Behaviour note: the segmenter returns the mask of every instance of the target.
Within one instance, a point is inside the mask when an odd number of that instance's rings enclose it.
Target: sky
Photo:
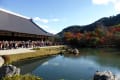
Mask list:
[[[86,25],[90,24],[99,19],[103,17],[107,17],[116,15],[120,13],[120,0],[0,0],[0,8],[2,8],[13,12],[18,13],[25,16],[32,18],[36,24],[37,24],[42,28],[51,33],[55,34],[61,31],[65,28],[72,25]]]

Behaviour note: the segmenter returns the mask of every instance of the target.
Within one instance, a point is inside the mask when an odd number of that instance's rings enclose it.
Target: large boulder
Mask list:
[[[70,48],[65,51],[69,52],[67,53],[78,54],[80,53],[78,49],[77,48],[71,49],[73,48]]]
[[[79,50],[76,48],[74,49],[73,50],[74,55],[75,54],[79,54]]]
[[[1,57],[0,58],[0,67],[5,63],[4,59]]]
[[[0,78],[5,77],[5,76],[12,77],[14,75],[19,75],[20,73],[20,69],[12,65],[5,65],[1,67],[0,68]]]
[[[102,72],[96,71],[96,72],[94,76],[93,80],[117,80],[115,75],[112,75],[114,74],[110,71],[106,71]]]

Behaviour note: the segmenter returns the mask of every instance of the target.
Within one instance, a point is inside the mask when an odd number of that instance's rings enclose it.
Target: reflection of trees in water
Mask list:
[[[93,59],[93,56],[95,58],[94,61],[99,64],[105,66],[116,67],[120,69],[120,54],[119,50],[115,49],[111,49],[107,48],[109,49],[100,48],[102,49],[98,48],[93,48],[95,49],[89,48],[83,48],[85,49],[80,49],[80,54],[79,55],[69,54],[65,54],[64,57],[75,59],[77,58],[84,57],[88,58],[89,57],[91,59]]]
[[[30,73],[38,67],[45,62],[46,62],[51,59],[55,57],[56,56],[50,56],[48,57],[40,58],[32,59],[24,60],[13,63],[13,65],[15,65],[21,69],[21,73],[23,74]]]
[[[95,61],[99,64],[105,66],[107,66],[116,67],[120,69],[120,63],[119,65],[120,58],[120,54],[119,50],[115,49],[109,49],[111,48],[106,49],[102,48],[101,49],[97,48],[99,49],[91,49],[81,50],[81,53],[85,56],[93,56],[97,58],[93,60]]]
[[[104,66],[107,66],[116,67],[120,69],[120,63],[119,65],[120,61],[120,56],[114,56],[114,53],[113,56],[108,56],[110,55],[106,56],[105,55],[101,56],[98,56],[97,60],[95,61]]]

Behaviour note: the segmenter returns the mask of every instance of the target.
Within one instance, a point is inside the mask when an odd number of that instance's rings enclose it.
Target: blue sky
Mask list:
[[[9,10],[22,15],[30,17],[38,24],[44,29],[49,32],[53,33],[57,33],[61,31],[64,28],[73,25],[86,25],[91,23],[103,17],[106,17],[115,15],[119,13],[120,11],[120,0],[0,0],[0,6],[1,8]]]

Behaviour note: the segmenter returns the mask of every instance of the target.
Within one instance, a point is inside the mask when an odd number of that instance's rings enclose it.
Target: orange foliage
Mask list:
[[[75,36],[76,39],[79,40],[82,38],[83,34],[81,33],[76,33]]]
[[[69,40],[74,39],[80,40],[82,38],[83,34],[78,32],[79,33],[74,33],[74,34],[70,32],[65,32],[64,34],[64,38],[69,41]]]
[[[74,37],[73,33],[69,32],[65,32],[64,35],[65,39],[68,41],[74,38]]]
[[[115,30],[116,32],[120,32],[120,27],[116,27]]]
[[[85,34],[85,38],[88,40],[90,40],[92,35],[91,34],[90,32],[89,32]]]
[[[111,38],[112,37],[114,32],[112,31],[107,31],[106,37],[109,38]]]
[[[82,40],[85,40],[86,39],[88,41],[92,39],[93,38],[99,38],[99,40],[100,44],[104,44],[108,42],[106,41],[113,39],[113,38],[115,34],[113,33],[118,32],[120,32],[120,27],[111,27],[107,30],[106,31],[99,28],[98,27],[95,31],[83,33],[77,32],[79,33],[65,32],[64,35],[65,40],[69,41],[73,39],[75,39],[79,41]],[[84,38],[84,39],[83,39],[83,38]]]
[[[100,40],[100,43],[103,44],[106,42],[106,38],[104,37],[103,36]]]
[[[120,32],[120,27],[113,27],[108,30],[113,33],[118,32]]]

